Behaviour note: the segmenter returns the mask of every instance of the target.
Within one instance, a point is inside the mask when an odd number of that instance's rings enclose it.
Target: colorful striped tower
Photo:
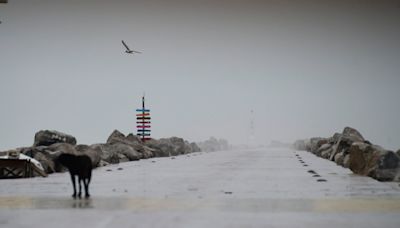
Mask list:
[[[143,95],[142,100],[142,109],[136,109],[137,115],[136,113],[137,125],[137,135],[141,138],[143,142],[151,139],[150,136],[151,128],[150,124],[151,124],[150,110],[145,108],[145,98]]]

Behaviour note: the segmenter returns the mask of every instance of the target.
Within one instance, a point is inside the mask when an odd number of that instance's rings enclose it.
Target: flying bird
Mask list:
[[[125,46],[126,50],[125,52],[129,54],[133,54],[134,52],[137,53],[142,53],[140,52],[135,50],[131,50],[123,40],[122,39],[122,44]]]

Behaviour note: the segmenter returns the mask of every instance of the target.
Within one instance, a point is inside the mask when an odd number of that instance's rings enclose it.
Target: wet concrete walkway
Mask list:
[[[0,227],[43,227],[43,223],[48,227],[108,227],[112,226],[125,227],[320,227],[355,226],[372,227],[400,227],[400,186],[396,183],[380,183],[370,178],[353,175],[351,171],[326,160],[321,159],[307,152],[298,152],[287,149],[261,149],[248,151],[231,151],[207,153],[198,153],[169,158],[157,158],[99,168],[94,170],[91,188],[92,198],[76,200],[70,197],[72,190],[68,174],[54,174],[46,178],[41,178],[10,180],[0,180]]]

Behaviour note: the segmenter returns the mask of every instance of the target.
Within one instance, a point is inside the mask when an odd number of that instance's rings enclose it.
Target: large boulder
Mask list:
[[[127,140],[132,143],[141,144],[143,144],[142,141],[139,136],[135,135],[134,135],[131,133],[126,136],[126,140]]]
[[[178,137],[171,137],[169,138],[162,138],[158,140],[154,139],[153,139],[146,141],[145,145],[153,150],[154,156],[158,157],[162,157],[175,156],[200,151],[200,148],[194,143],[190,143]]]
[[[107,144],[116,144],[121,143],[126,145],[130,147],[135,151],[141,154],[140,158],[149,158],[154,156],[153,153],[152,149],[148,148],[146,148],[144,144],[139,137],[132,134],[130,134],[126,136],[117,130],[114,130],[107,140]]]
[[[144,160],[145,159],[151,158],[155,156],[154,154],[156,150],[147,146],[143,145],[145,146],[142,146],[141,150],[137,151],[142,154]]]
[[[339,139],[342,135],[341,133],[335,133],[332,137],[328,138],[328,143],[332,144],[332,145],[336,144]]]
[[[342,136],[345,136],[350,138],[354,141],[356,142],[360,142],[365,141],[364,137],[362,136],[360,132],[353,128],[349,127],[345,127],[342,133]]]
[[[191,151],[194,152],[199,152],[202,150],[200,148],[196,143],[192,142],[191,144],[190,142]]]
[[[111,144],[107,144],[106,148],[109,148],[110,150],[114,151],[118,154],[122,154],[123,155],[130,161],[134,161],[139,160],[144,157],[143,156],[143,155],[137,151],[136,152],[133,148],[126,144],[120,143],[115,143]]]
[[[319,147],[319,149],[314,153],[318,156],[325,158],[329,158],[331,153],[332,153],[333,149],[331,144],[330,143],[326,143]]]
[[[136,151],[131,147],[130,146],[123,143],[122,143],[114,142],[116,143],[108,144],[110,143],[102,144],[95,144],[90,146],[90,148],[97,152],[100,156],[101,160],[105,161],[112,164],[128,161],[135,161],[140,159],[143,157],[142,154]]]
[[[333,150],[329,158],[330,160],[335,161],[335,156],[338,154],[342,154],[343,159],[345,155],[349,153],[348,150],[354,142],[364,142],[365,140],[361,134],[355,129],[350,127],[345,127],[341,135],[336,134],[334,135],[335,139],[335,143],[333,146]]]
[[[125,139],[125,135],[119,131],[118,130],[114,130],[108,138],[107,141],[107,143],[112,144],[110,143],[119,142],[123,142],[127,139]]]
[[[109,148],[110,144],[92,144],[94,145],[90,145],[90,148],[97,152],[99,155],[100,153],[101,162],[100,162],[101,164],[103,160],[109,164],[115,164],[120,162],[120,160],[117,152],[116,151]],[[99,166],[101,166],[100,163]]]
[[[319,137],[315,137],[310,139],[310,144],[309,148],[312,153],[316,154],[319,148],[323,145],[327,143],[328,143],[328,139]]]
[[[145,145],[154,150],[154,156],[157,157],[165,157],[172,156],[174,148],[167,139],[163,139],[155,140],[157,139],[153,139],[146,141]]]
[[[47,147],[46,149],[52,152],[54,153],[52,154],[58,154],[65,153],[70,154],[77,155],[81,154],[75,149],[75,145],[73,145],[66,143],[56,143]]]
[[[395,153],[391,151],[386,150],[379,146],[375,145],[371,145],[367,143],[361,142],[353,143],[349,150],[350,156],[349,168],[356,174],[365,175],[372,177],[380,181],[391,181],[398,177],[400,173],[400,157]]]
[[[138,147],[139,146],[143,146],[143,144],[140,138],[139,137],[132,134],[130,134],[127,136],[117,130],[114,130],[110,136],[108,137],[107,142],[109,144],[116,143],[120,143],[127,144]]]
[[[189,149],[186,145],[183,139],[181,138],[176,137],[173,137],[166,139],[165,142],[171,144],[173,148],[172,152],[171,150],[171,155],[175,156],[178,155],[184,154],[186,153],[190,153],[190,151],[186,151]]]
[[[34,142],[34,146],[48,146],[57,143],[66,143],[74,145],[76,145],[76,138],[70,135],[56,131],[52,130],[41,130],[35,134]]]
[[[75,150],[79,153],[77,154],[82,154],[87,155],[91,159],[93,167],[98,167],[100,163],[101,159],[101,154],[98,150],[94,150],[94,149],[87,145],[77,145],[76,147],[75,145]]]

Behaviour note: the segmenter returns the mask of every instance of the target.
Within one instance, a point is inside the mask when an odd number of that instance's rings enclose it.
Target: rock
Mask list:
[[[45,146],[32,147],[24,151],[27,155],[32,157],[39,161],[42,165],[44,168],[46,173],[63,172],[67,169],[60,164],[59,164],[56,159],[57,159],[59,155],[64,152],[59,148],[63,148],[63,147],[65,143],[55,143],[57,144],[52,144],[51,147]],[[73,145],[67,144],[66,143],[68,149],[73,148]]]
[[[123,142],[127,139],[125,139],[125,135],[117,130],[114,130],[109,137],[108,136],[107,143],[110,144],[116,142]]]
[[[367,167],[371,156],[369,152],[367,152],[367,147],[368,149],[370,145],[363,143],[355,143],[350,147],[349,151],[350,157],[350,162],[349,167],[354,173],[362,175],[366,175],[368,172]]]
[[[52,173],[56,172],[56,164],[55,166],[54,160],[56,156],[50,153],[52,152],[48,150],[46,146],[40,146],[38,147],[33,147],[17,148],[17,151],[28,156],[33,158],[40,162],[46,173]]]
[[[142,141],[141,141],[139,137],[132,134],[129,134],[129,135],[125,137],[126,136],[117,130],[114,130],[107,140],[107,143],[110,144],[117,143],[121,143],[129,145],[133,147],[134,147],[134,149],[138,150],[144,145]]]
[[[342,133],[336,133],[331,137],[327,139],[317,137],[306,140],[298,140],[292,145],[296,149],[300,149],[312,152],[317,155],[335,162],[340,165],[346,168],[350,168],[353,172],[357,174],[369,176],[380,181],[400,181],[400,149],[396,153],[386,150],[379,146],[372,144],[363,137],[356,129],[349,127],[345,127]]]
[[[331,148],[329,148],[326,150],[321,152],[321,157],[327,159],[329,159],[333,151],[333,150],[332,146]]]
[[[47,150],[52,151],[54,153],[64,153],[77,155],[81,154],[75,149],[75,146],[70,144],[64,143],[56,143],[47,147]]]
[[[332,145],[329,143],[325,143],[327,144],[324,144],[321,146],[319,148],[316,152],[315,154],[318,156],[321,156],[322,152],[330,150],[332,150]]]
[[[149,158],[154,156],[153,153],[152,149],[143,147],[145,144],[143,143],[139,137],[132,134],[129,134],[129,135],[125,137],[122,133],[117,130],[113,130],[115,131],[111,134],[107,140],[107,144],[112,144],[121,143],[126,145],[130,147],[135,151],[141,154],[139,158]]]
[[[61,154],[64,153],[76,155],[81,155],[81,153],[76,150],[74,145],[66,143],[55,143],[45,148],[45,151],[49,153],[49,155],[53,161],[55,165],[55,171],[58,172],[65,172],[67,169],[58,162],[56,158]]]
[[[56,172],[56,165],[53,159],[49,156],[47,156],[43,153],[36,153],[34,157],[34,159],[38,160],[42,165],[46,173],[52,173]]]
[[[192,142],[191,144],[190,142],[191,151],[194,152],[199,152],[202,150],[200,148],[196,143]]]
[[[348,150],[353,143],[358,142],[363,142],[365,141],[361,134],[355,129],[350,127],[346,127],[343,131],[343,132],[339,137],[334,145],[333,150],[331,154],[329,159],[333,161],[335,156],[339,153],[343,153],[345,156],[348,152]]]
[[[379,181],[400,181],[400,168],[395,168],[397,169],[378,169],[369,176]]]
[[[349,150],[350,155],[350,159],[349,168],[355,173],[362,175],[366,175],[374,178],[380,181],[390,181],[394,180],[400,168],[400,157],[392,151],[388,151],[376,145],[370,145],[366,143],[362,142],[357,142],[352,145]]]
[[[34,146],[48,146],[57,143],[66,143],[74,145],[76,145],[76,141],[75,137],[72,136],[67,134],[56,131],[44,130],[40,131],[35,134],[34,142]]]
[[[117,152],[109,148],[109,145],[111,144],[92,144],[94,145],[90,145],[90,148],[96,151],[100,154],[101,161],[104,161],[108,163],[109,164],[114,164],[119,163],[119,158]]]
[[[171,152],[171,155],[175,155],[174,156],[183,154],[188,153],[190,153],[191,152],[186,150],[189,148],[187,148],[185,143],[183,139],[181,138],[176,137],[172,137],[164,140],[164,142],[168,143],[172,145],[173,149]]]
[[[352,138],[353,141],[358,142],[363,142],[365,140],[361,134],[362,133],[359,133],[356,129],[349,127],[345,127],[342,133],[342,136],[346,136]]]
[[[136,151],[131,147],[128,145],[121,143],[116,143],[109,145],[109,148],[114,151],[118,154],[122,154],[123,155],[130,161],[134,161],[139,160],[143,157],[142,154]],[[121,160],[120,162],[122,162]]]
[[[210,137],[209,139],[202,142],[198,142],[197,145],[200,147],[201,151],[205,151],[209,152],[218,151],[229,150],[230,148],[228,141],[224,139],[217,139],[214,137]]]
[[[116,154],[118,155],[119,162],[121,163],[122,162],[126,162],[130,161],[128,157],[126,157],[126,155],[120,153]]]
[[[101,167],[109,165],[110,163],[107,162],[103,160],[100,160],[99,165],[98,163],[98,167]]]
[[[147,146],[143,146],[142,149],[143,150],[138,152],[142,153],[144,159],[146,159],[154,157],[154,155],[155,149],[153,149]]]
[[[91,145],[90,147],[94,150],[95,150],[100,154],[101,160],[103,160],[109,163],[114,164],[122,162],[138,160],[142,158],[142,155],[136,151],[131,147],[128,145],[121,143],[114,143],[110,144],[108,143],[106,144],[99,144]]]
[[[173,147],[166,139],[154,140],[156,139],[152,139],[147,141],[146,141],[145,145],[154,150],[154,156],[157,157],[166,157],[171,156],[171,152],[172,152],[174,148]]]
[[[350,164],[350,154],[346,154],[344,157],[343,162],[343,167],[345,168],[349,168]]]
[[[163,157],[174,156],[191,153],[193,152],[197,152],[201,149],[194,143],[190,143],[178,137],[172,137],[168,138],[162,138],[158,140],[154,139],[153,139],[146,141],[145,146],[151,149],[155,157]]]
[[[311,138],[310,141],[310,151],[315,154],[316,154],[319,148],[323,145],[327,143],[328,143],[328,139],[319,137],[314,137],[316,138]]]
[[[328,138],[328,143],[332,144],[332,145],[337,143],[337,142],[342,135],[343,134],[337,133],[335,133],[332,137]]]
[[[78,145],[74,147],[76,148],[75,149],[78,153],[79,154],[83,154],[89,156],[92,162],[93,167],[98,167],[101,160],[101,155],[99,151],[97,150],[92,149],[90,146],[86,145]]]
[[[142,143],[142,141],[139,136],[135,135],[134,135],[131,133],[127,135],[126,138],[127,140],[133,143],[143,144]]]
[[[341,166],[343,166],[344,162],[344,158],[345,156],[344,152],[339,152],[341,153],[337,153],[334,158],[335,163]]]

